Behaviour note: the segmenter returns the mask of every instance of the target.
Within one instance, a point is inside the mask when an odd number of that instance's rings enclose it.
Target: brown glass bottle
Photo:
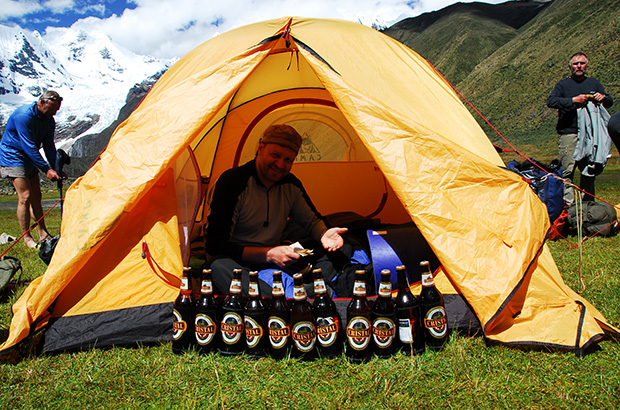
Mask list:
[[[291,356],[296,357],[300,357],[306,360],[310,360],[316,357],[316,328],[313,317],[311,306],[307,299],[307,295],[303,283],[303,277],[301,273],[298,273],[293,276],[294,280],[294,300],[291,309],[291,335],[292,341]]]
[[[275,359],[281,359],[287,356],[290,350],[291,340],[291,324],[290,320],[291,316],[290,307],[286,298],[284,288],[282,282],[282,275],[281,271],[275,271],[273,274],[272,297],[271,304],[269,308],[268,319],[269,345],[269,354]]]
[[[195,306],[195,339],[197,344],[197,348],[200,354],[206,354],[216,350],[218,345],[218,339],[220,338],[218,326],[219,322],[218,317],[218,308],[217,303],[213,295],[212,274],[211,269],[204,269],[202,274],[201,295]]]
[[[421,324],[418,298],[411,293],[406,267],[402,265],[396,267],[398,284],[398,293],[395,302],[396,311],[398,323],[398,332],[401,351],[403,354],[414,355],[423,353],[425,349],[424,342],[424,336],[422,331]]]
[[[244,352],[246,345],[244,334],[244,323],[243,319],[244,309],[242,302],[241,289],[241,281],[242,269],[234,269],[233,276],[230,287],[229,294],[226,298],[222,308],[222,317],[220,325],[221,342],[218,350],[222,355],[233,356]]]
[[[394,354],[397,344],[395,339],[397,326],[396,314],[394,301],[392,299],[391,288],[391,272],[387,269],[381,270],[381,281],[379,287],[378,297],[372,307],[372,342],[374,354],[381,358],[389,358]]]
[[[347,308],[347,319],[345,355],[350,362],[359,363],[366,361],[370,358],[372,351],[370,342],[371,338],[372,325],[371,318],[371,309],[368,303],[366,293],[366,283],[365,281],[366,271],[357,269],[352,299]]]
[[[267,325],[267,310],[263,302],[258,282],[258,271],[251,271],[249,274],[249,298],[246,304],[244,312],[244,319],[246,343],[246,352],[249,356],[258,358],[267,356],[267,341],[268,337],[266,333]]]
[[[334,357],[342,354],[343,344],[343,331],[340,317],[335,304],[328,294],[324,279],[323,274],[321,269],[313,269],[314,281],[314,289],[315,297],[312,310],[316,324],[317,334],[317,342],[318,354],[322,357]]]
[[[189,283],[189,267],[184,267],[180,291],[179,295],[174,303],[173,312],[173,330],[172,351],[177,354],[187,351],[194,343],[194,304],[191,297],[191,289]]]
[[[422,277],[422,288],[420,296],[420,314],[422,319],[425,343],[428,348],[435,351],[443,349],[448,338],[448,328],[447,317],[443,301],[443,295],[439,292],[435,286],[430,266],[428,261],[421,261],[420,266]]]

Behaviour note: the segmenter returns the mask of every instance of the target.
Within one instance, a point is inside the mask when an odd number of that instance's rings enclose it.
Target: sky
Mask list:
[[[296,16],[341,19],[358,22],[370,26],[374,24],[386,27],[405,18],[440,9],[457,2],[453,0],[228,0],[10,0],[0,0],[0,24],[10,26],[17,25],[28,30],[37,31],[44,36],[55,36],[69,27],[82,28],[89,31],[98,29],[105,33],[116,43],[136,53],[165,59],[180,58],[195,47],[220,33],[251,23],[286,16]],[[483,2],[497,4],[507,0],[486,0]]]

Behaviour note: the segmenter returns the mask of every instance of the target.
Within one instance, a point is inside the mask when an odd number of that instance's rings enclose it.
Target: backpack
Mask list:
[[[555,221],[560,215],[564,207],[564,201],[563,197],[564,189],[563,185],[561,165],[558,159],[554,159],[549,165],[543,163],[532,158],[530,158],[522,164],[515,160],[512,161],[507,164],[507,169],[517,173],[526,179],[536,194],[547,207],[549,217],[551,222]],[[548,174],[556,175],[557,178]]]
[[[20,274],[17,280],[18,283],[23,271],[21,264],[21,262],[18,258],[6,255],[0,258],[0,294],[4,291],[17,271],[20,271]]]
[[[589,236],[596,235],[605,237],[609,237],[617,234],[620,229],[620,224],[617,218],[617,213],[615,207],[607,203],[590,201],[586,201],[582,203],[582,231],[584,236]],[[577,235],[577,226],[578,222],[577,211],[577,204],[572,204],[568,210],[568,226],[569,234],[573,235]]]

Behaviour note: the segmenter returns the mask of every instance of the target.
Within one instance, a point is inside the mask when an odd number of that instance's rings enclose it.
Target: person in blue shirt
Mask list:
[[[41,95],[37,102],[17,108],[8,119],[4,133],[0,142],[0,177],[11,179],[18,197],[17,212],[17,217],[23,236],[25,244],[30,248],[37,248],[38,244],[34,239],[29,231],[31,214],[34,219],[39,221],[37,226],[38,230],[39,242],[51,237],[42,218],[41,192],[39,176],[39,169],[52,181],[57,181],[62,178],[55,170],[57,154],[54,142],[55,121],[53,117],[61,107],[62,98],[57,92],[49,90]],[[43,147],[47,162],[43,158],[39,151]]]

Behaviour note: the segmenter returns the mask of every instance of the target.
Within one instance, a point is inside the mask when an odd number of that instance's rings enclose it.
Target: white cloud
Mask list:
[[[0,19],[4,19],[14,17],[19,17],[29,13],[32,13],[43,9],[43,6],[39,4],[39,2],[35,0],[0,0]]]
[[[45,8],[49,9],[52,13],[62,13],[72,9],[76,6],[74,0],[49,0],[44,3]]]
[[[286,16],[322,17],[337,18],[361,22],[367,25],[375,23],[390,24],[417,12],[403,0],[341,0],[336,3],[332,1],[284,0],[257,1],[249,0],[218,1],[190,0],[134,0],[138,7],[133,10],[127,10],[120,16],[114,16],[104,20],[93,18],[84,19],[77,22],[76,26],[97,27],[107,34],[117,43],[140,54],[146,54],[164,58],[180,57],[198,45],[219,33],[250,23]]]
[[[71,10],[75,13],[89,16],[75,22],[74,27],[101,30],[120,45],[139,54],[149,55],[162,58],[181,57],[195,47],[218,34],[240,26],[264,20],[288,16],[335,18],[359,22],[368,26],[375,24],[388,26],[405,18],[440,9],[452,4],[455,0],[342,0],[336,2],[329,0],[127,0],[135,9],[126,9],[122,14],[103,19],[104,9],[112,0],[52,0],[44,1],[24,0],[20,1],[0,0],[0,19],[12,16],[16,17],[45,8],[50,11],[50,18],[56,18],[60,12]],[[49,35],[57,35],[57,29],[48,29]],[[498,3],[506,0],[487,0],[488,3]]]

